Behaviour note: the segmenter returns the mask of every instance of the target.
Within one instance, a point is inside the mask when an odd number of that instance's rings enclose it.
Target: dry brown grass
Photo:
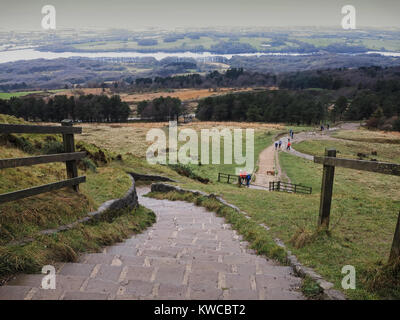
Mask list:
[[[236,92],[241,92],[252,91],[254,88],[242,88],[238,89],[234,88],[219,88],[216,92],[208,89],[180,89],[169,91],[164,91],[141,93],[120,93],[121,100],[130,103],[134,103],[145,100],[152,100],[156,98],[169,96],[178,98],[183,101],[194,100],[205,98],[211,96],[216,96]],[[58,92],[53,95],[67,95],[68,97],[82,94],[86,95],[91,94],[95,95],[99,95],[103,94],[102,88],[84,88],[80,89],[70,89]],[[108,88],[106,88],[104,94],[111,96],[112,92]],[[265,89],[271,89],[266,87],[265,87]]]
[[[396,132],[392,131],[393,132],[381,131],[375,131],[364,129],[359,130],[352,130],[340,131],[334,134],[335,137],[345,139],[352,140],[369,142],[384,143],[391,143],[400,144],[400,132]]]
[[[141,157],[145,157],[145,152],[150,144],[146,142],[146,135],[149,130],[153,128],[160,128],[165,127],[168,123],[160,123],[155,122],[151,123],[140,123],[118,124],[80,124],[83,128],[83,133],[76,138],[85,142],[92,143],[102,148],[118,153],[131,153],[136,156]]]
[[[200,99],[211,96],[216,96],[220,95],[234,92],[238,92],[251,91],[253,88],[232,89],[234,88],[222,88],[215,92],[208,89],[183,89],[175,90],[172,92],[153,92],[145,93],[125,94],[121,94],[121,99],[129,103],[138,102],[144,100],[152,100],[159,97],[166,97],[168,96],[178,98],[183,101]]]
[[[99,95],[103,94],[103,89],[101,88],[84,88],[80,89],[67,89],[56,93],[52,96],[61,95],[65,95],[69,97],[71,96],[82,95],[87,95],[91,94],[95,95]],[[106,88],[104,93],[108,95],[111,95],[111,93],[110,89]]]
[[[164,128],[168,126],[168,122],[151,122],[147,123],[132,123],[110,124],[99,123],[85,124],[80,124],[83,128],[83,133],[76,138],[88,143],[93,143],[99,147],[107,149],[117,153],[131,153],[136,156],[143,158],[148,147],[151,143],[146,141],[146,135],[149,130],[153,128]],[[252,128],[258,131],[265,131],[279,129],[283,129],[284,125],[276,124],[248,123],[229,122],[191,122],[193,123],[180,124],[180,128],[191,128],[197,131],[207,128],[215,128],[219,129],[226,128],[232,129],[237,128]]]
[[[180,125],[183,127],[188,127],[192,128],[196,130],[214,128],[230,128],[228,129],[240,128],[244,129],[248,128],[252,128],[256,130],[271,130],[276,129],[280,130],[286,128],[281,124],[262,123],[244,122],[224,122],[204,121],[200,122],[199,120],[194,122]]]

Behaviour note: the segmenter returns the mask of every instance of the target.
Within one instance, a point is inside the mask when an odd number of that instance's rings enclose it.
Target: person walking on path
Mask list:
[[[250,185],[251,178],[251,174],[247,174],[246,177],[246,186],[249,187]]]
[[[240,187],[243,183],[244,185],[245,180],[247,179],[247,175],[246,171],[242,172],[244,171],[240,170],[240,175],[239,173],[240,181]]]
[[[291,150],[291,144],[290,139],[288,139],[287,148],[287,150]]]
[[[281,149],[282,144],[282,140],[279,140],[279,149]]]
[[[275,150],[277,150],[278,146],[278,142],[275,142]]]

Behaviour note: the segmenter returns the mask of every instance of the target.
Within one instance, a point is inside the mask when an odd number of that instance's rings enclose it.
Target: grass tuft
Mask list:
[[[100,251],[101,247],[122,241],[133,233],[139,233],[153,224],[156,220],[156,215],[151,211],[141,206],[132,211],[126,210],[110,212],[102,219],[85,224],[81,224],[70,230],[51,235],[41,235],[35,237],[35,241],[23,246],[12,246],[6,245],[0,246],[0,280],[6,278],[10,275],[23,272],[26,273],[34,273],[40,271],[42,266],[59,262],[76,262],[80,252],[96,252]]]

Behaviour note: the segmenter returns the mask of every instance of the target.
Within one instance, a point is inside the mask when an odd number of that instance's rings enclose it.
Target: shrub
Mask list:
[[[88,157],[84,157],[79,163],[81,169],[86,170],[91,170],[92,172],[96,172],[97,168],[96,164],[89,158]]]
[[[55,140],[50,140],[52,141],[47,141],[43,144],[42,148],[44,153],[47,154],[55,154],[64,152],[64,147],[62,142]]]
[[[170,164],[169,167],[171,168],[179,174],[190,178],[198,181],[202,183],[207,184],[209,181],[209,179],[201,177],[195,174],[189,166],[181,164],[173,164],[175,165]]]

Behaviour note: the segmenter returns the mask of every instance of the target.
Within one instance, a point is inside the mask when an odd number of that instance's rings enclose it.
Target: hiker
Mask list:
[[[287,150],[291,150],[291,144],[290,139],[288,139],[287,148]]]
[[[325,126],[321,125],[321,131],[324,131],[324,127]]]
[[[328,123],[327,125],[327,130],[329,130],[330,129],[330,125]]]
[[[278,146],[278,142],[275,142],[275,150],[277,150]]]
[[[241,169],[240,171],[240,175],[239,173],[240,181],[240,185],[244,184],[245,178],[246,180],[247,173],[242,171]]]
[[[281,149],[282,143],[281,139],[280,141],[279,139],[279,149]]]
[[[291,139],[295,138],[294,137],[294,131],[292,131],[291,134]]]
[[[251,174],[247,174],[246,177],[246,186],[249,187],[250,185],[251,178]]]

